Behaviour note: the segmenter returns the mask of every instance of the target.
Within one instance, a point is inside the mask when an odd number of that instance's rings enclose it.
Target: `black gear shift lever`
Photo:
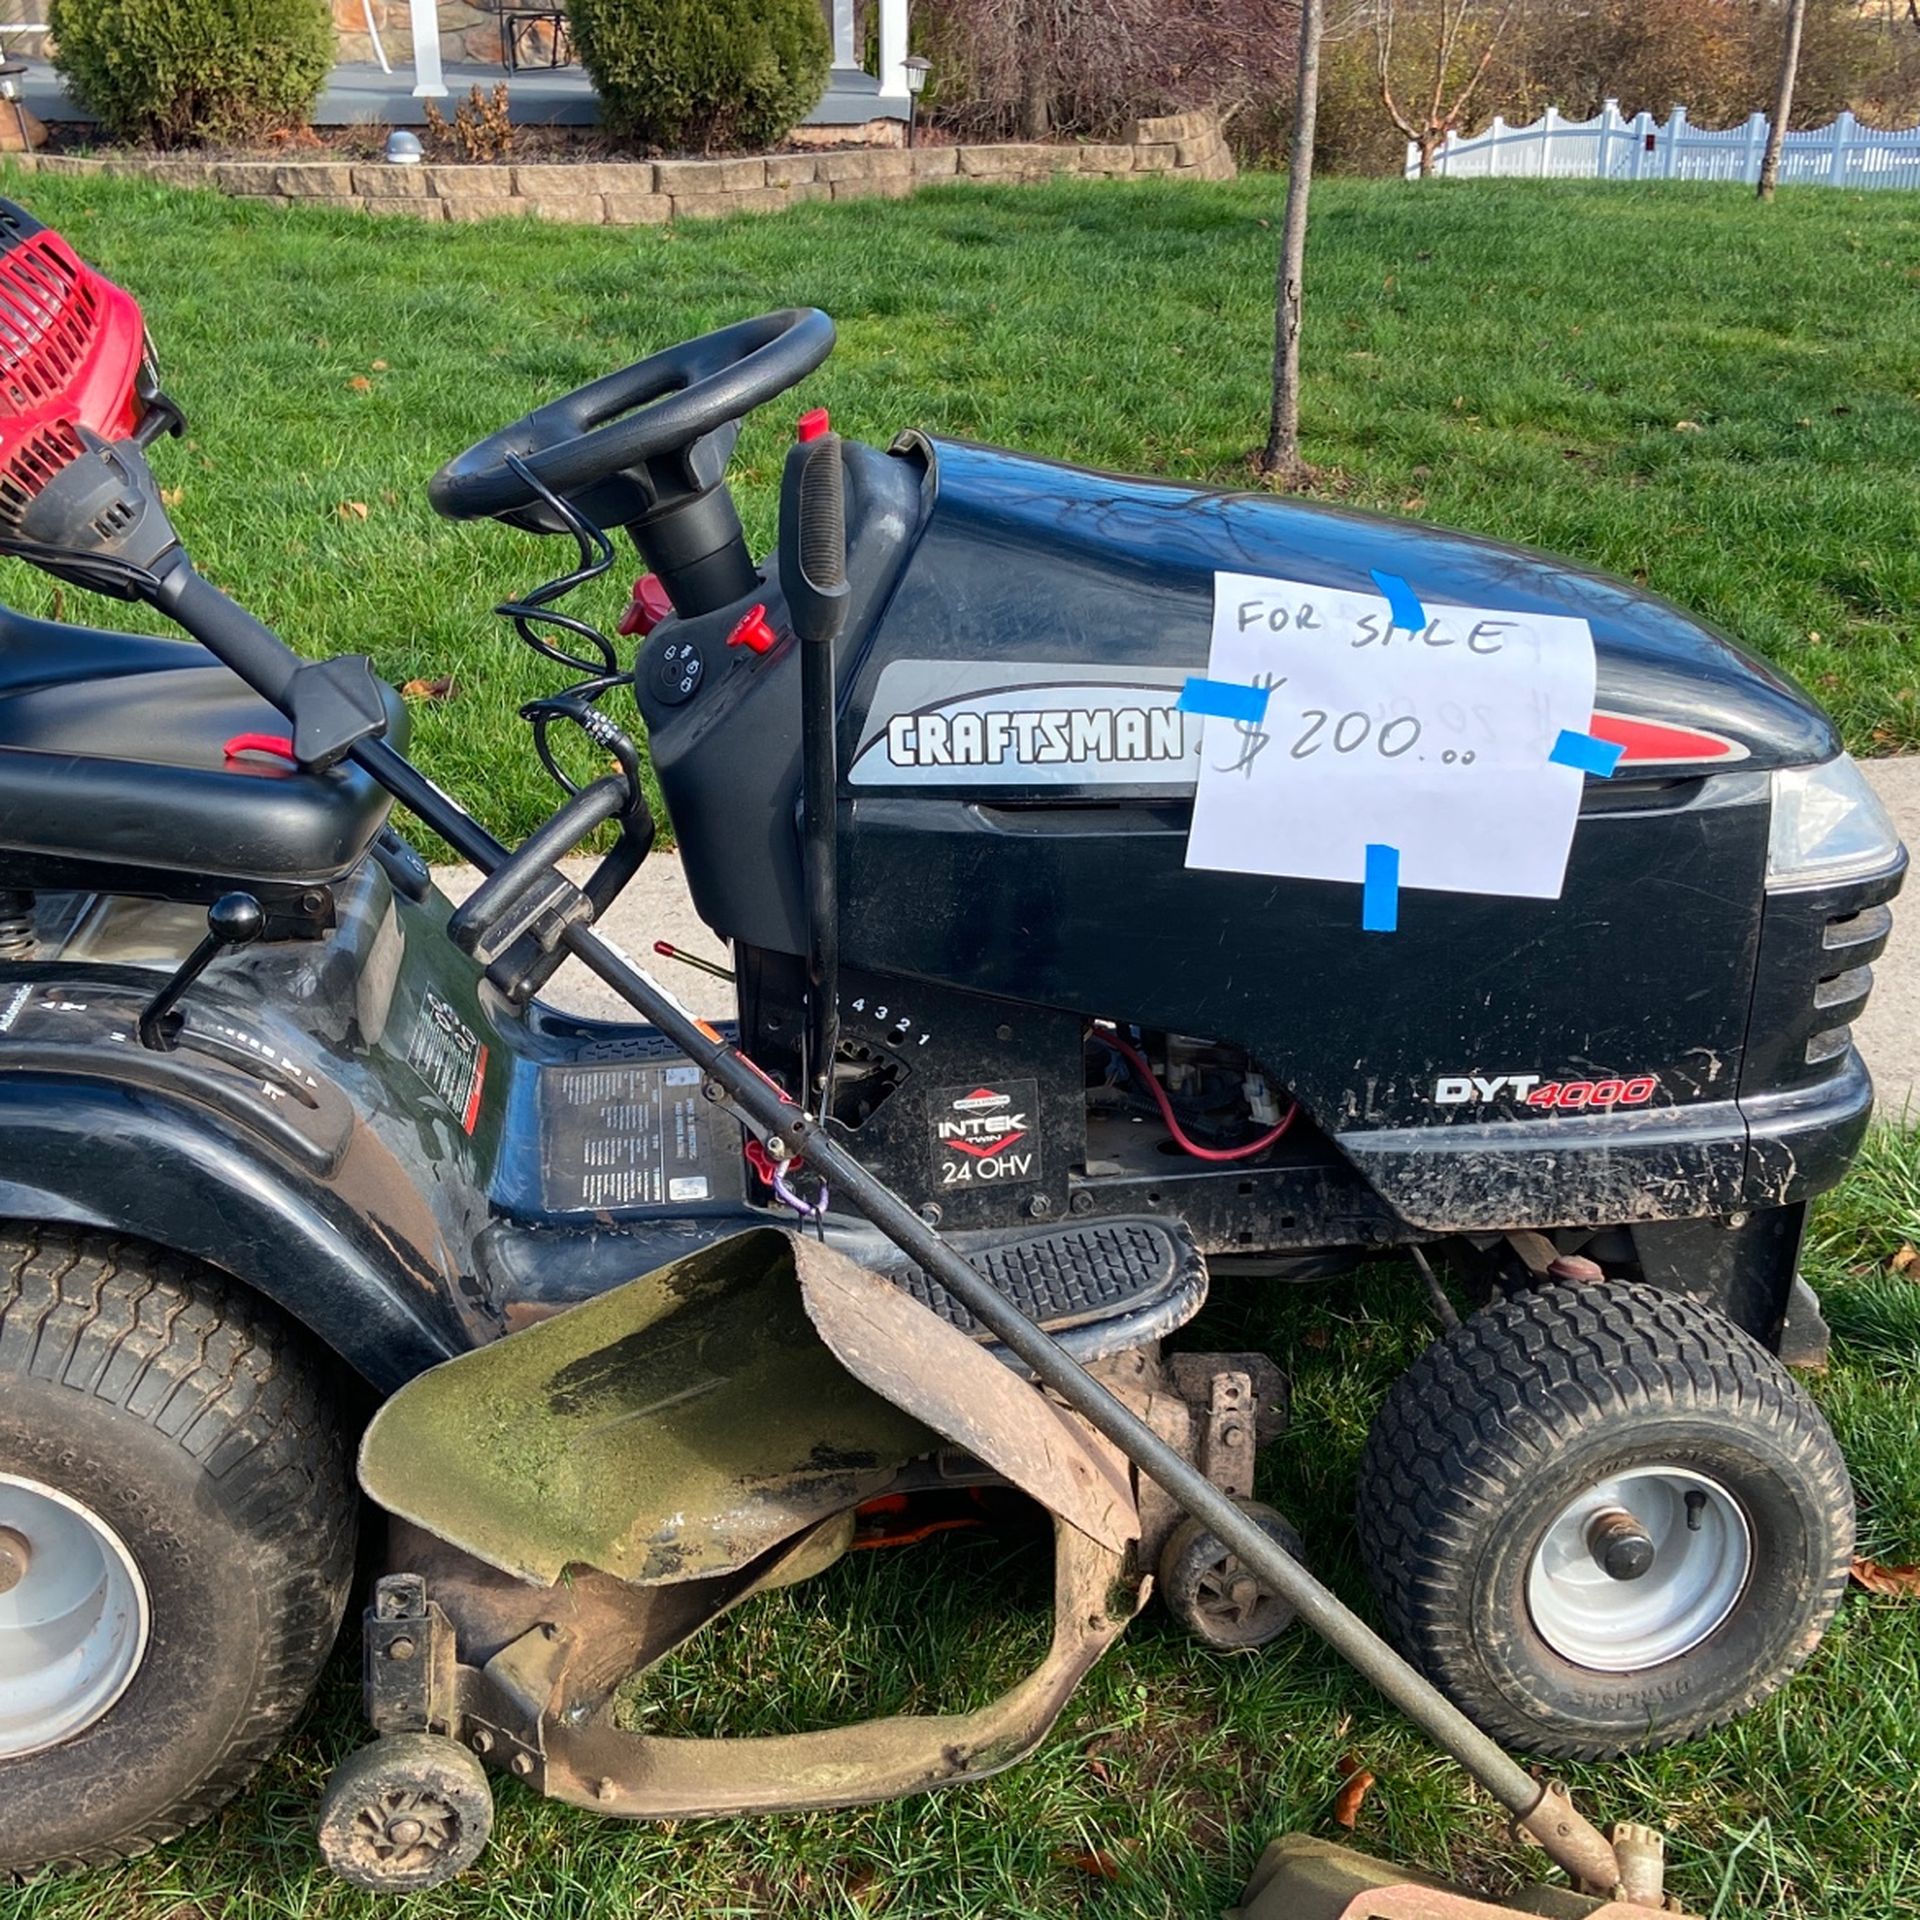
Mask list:
[[[226,950],[250,944],[262,934],[266,916],[259,900],[249,893],[237,891],[220,896],[207,911],[207,933],[141,1013],[136,1027],[141,1044],[152,1051],[170,1051],[176,1046],[180,1019],[172,1010],[214,959]]]

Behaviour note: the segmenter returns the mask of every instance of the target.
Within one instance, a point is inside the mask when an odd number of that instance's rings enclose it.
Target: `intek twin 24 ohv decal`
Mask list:
[[[934,1093],[931,1117],[934,1182],[943,1189],[1037,1181],[1041,1173],[1037,1080],[1029,1078],[986,1082]]]

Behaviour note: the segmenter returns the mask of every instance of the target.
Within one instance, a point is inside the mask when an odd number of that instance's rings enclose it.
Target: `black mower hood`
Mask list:
[[[912,447],[929,454],[932,511],[887,624],[922,657],[980,659],[1000,650],[1032,659],[1044,636],[1044,657],[1092,665],[1202,669],[1207,658],[1215,570],[1265,574],[1369,592],[1373,570],[1403,578],[1423,601],[1571,615],[1587,619],[1597,648],[1597,708],[1634,770],[1705,772],[1738,764],[1748,771],[1825,761],[1840,750],[1831,722],[1793,683],[1697,618],[1644,589],[1538,551],[1412,521],[1288,498],[1214,491],[1109,475],[963,442],[912,437]]]

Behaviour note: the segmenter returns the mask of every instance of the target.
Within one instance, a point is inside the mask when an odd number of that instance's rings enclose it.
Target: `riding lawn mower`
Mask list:
[[[1812,1654],[1847,1577],[1853,1500],[1836,1442],[1789,1369],[1821,1359],[1826,1329],[1797,1267],[1808,1202],[1842,1176],[1869,1120],[1871,1086],[1851,1039],[1907,856],[1828,722],[1796,688],[1672,605],[1535,552],[1323,505],[1115,477],[913,432],[872,448],[803,412],[782,478],[777,551],[754,558],[726,484],[740,421],[821,366],[835,334],[811,308],[747,318],[548,402],[440,469],[433,506],[571,542],[577,565],[501,610],[557,677],[523,712],[560,804],[510,848],[406,758],[407,708],[362,656],[307,661],[193,568],[148,461],[180,426],[133,302],[18,206],[0,202],[0,549],[73,586],[146,604],[198,643],[0,615],[0,1870],[109,1862],[178,1835],[235,1793],[308,1701],[365,1553],[364,1746],[335,1771],[317,1820],[325,1860],[362,1887],[428,1888],[475,1864],[489,1834],[492,1772],[605,1817],[672,1819],[847,1805],[978,1779],[1033,1752],[1090,1668],[1155,1598],[1206,1646],[1250,1656],[1297,1620],[1325,1638],[1462,1766],[1573,1882],[1533,1911],[1663,1902],[1657,1834],[1597,1828],[1508,1750],[1595,1760],[1682,1740],[1752,1709]],[[831,1567],[869,1518],[982,1495],[1032,1504],[1051,1526],[1055,1625],[1041,1664],[986,1707],[777,1736],[671,1739],[621,1725],[615,1694],[741,1603]],[[1254,1477],[1288,1399],[1273,1357],[1183,1342],[1211,1290],[1261,1290],[1391,1262],[1442,1328],[1379,1408],[1358,1478],[1358,1531],[1386,1638],[1329,1592]],[[730,949],[736,1019],[698,1019],[598,926],[654,841],[632,701],[697,910]],[[1422,1876],[1292,1840],[1268,1856],[1243,1910],[1262,1919],[1493,1911]],[[622,532],[646,562],[616,640],[558,604],[612,567]],[[395,805],[485,877],[456,909],[389,817]],[[631,1022],[562,1013],[542,991],[573,958],[633,1007]]]

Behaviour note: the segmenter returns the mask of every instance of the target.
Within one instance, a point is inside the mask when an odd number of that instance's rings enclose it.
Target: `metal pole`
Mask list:
[[[694,1017],[639,965],[589,926],[573,925],[562,935],[565,947],[706,1070],[708,1096],[807,1158],[812,1168],[930,1274],[1035,1374],[1296,1609],[1307,1624],[1459,1763],[1576,1882],[1610,1892],[1620,1881],[1613,1847],[1563,1797],[1547,1791],[1237,1506],[946,1244],[915,1212],[711,1027]],[[506,857],[506,849],[383,740],[368,740],[353,749],[353,759],[483,872],[492,872]]]
[[[715,1099],[723,1100],[757,1126],[804,1151],[812,1168],[840,1190],[867,1219],[916,1260],[1043,1381],[1294,1607],[1314,1630],[1459,1762],[1577,1882],[1611,1891],[1620,1881],[1613,1847],[1560,1795],[1551,1795],[1309,1572],[945,1243],[898,1197],[729,1045],[683,1010],[639,967],[589,928],[575,925],[564,934],[565,947],[707,1069]]]
[[[589,926],[573,924],[560,943],[706,1070],[703,1093],[766,1136],[805,1153],[815,1172],[840,1189],[860,1213],[921,1265],[1034,1373],[1293,1607],[1338,1652],[1458,1761],[1577,1882],[1610,1894],[1622,1881],[1614,1848],[1559,1793],[1546,1790],[1199,1472],[934,1233],[920,1217],[715,1029],[692,1015],[645,970]],[[298,660],[280,638],[183,565],[152,598],[276,706],[283,703]],[[507,849],[383,738],[371,736],[352,747],[350,757],[485,875],[494,873],[509,857]]]

